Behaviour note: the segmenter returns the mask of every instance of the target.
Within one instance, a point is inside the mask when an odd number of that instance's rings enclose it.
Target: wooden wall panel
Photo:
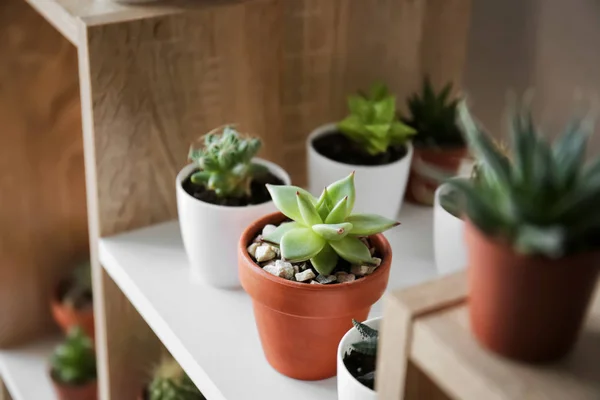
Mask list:
[[[58,278],[78,260],[87,256],[88,245],[85,187],[76,49],[28,5],[23,0],[5,0],[0,3],[0,269],[0,347],[25,341],[53,327],[49,312],[49,295]]]
[[[85,20],[80,48],[80,71],[81,75],[91,234],[96,238],[176,218],[175,176],[185,163],[190,143],[213,127],[237,121],[243,130],[260,135],[264,140],[263,156],[280,164],[283,159],[280,113],[280,3],[276,0],[255,0],[242,3],[221,3],[164,17],[96,26]],[[142,385],[149,365],[156,361],[159,353],[157,339],[118,288],[97,263],[97,249],[93,248],[94,259],[95,289],[103,294],[103,301],[97,303],[100,373],[102,399],[118,399],[133,398]]]

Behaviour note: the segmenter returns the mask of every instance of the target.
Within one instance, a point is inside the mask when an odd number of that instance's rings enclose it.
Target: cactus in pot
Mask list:
[[[154,372],[152,381],[149,385],[147,390],[148,396],[148,400],[205,400],[205,398],[179,364],[172,358],[169,357],[162,360],[156,368]]]
[[[454,199],[454,205],[466,219],[466,240],[469,257],[469,308],[472,328],[479,341],[488,348],[505,356],[523,361],[541,362],[554,360],[564,355],[573,347],[594,289],[600,266],[600,216],[597,205],[600,200],[600,159],[586,162],[585,152],[589,135],[593,132],[592,119],[574,118],[566,128],[563,135],[552,144],[544,138],[527,108],[516,109],[512,117],[510,158],[502,153],[479,127],[464,103],[459,106],[460,119],[471,149],[479,161],[476,179],[454,179],[448,183],[458,194]]]
[[[365,386],[373,390],[375,385],[376,363],[379,335],[378,330],[356,320],[352,320],[354,327],[360,334],[361,340],[350,344],[350,349],[343,356],[343,362],[345,367],[355,379]]]

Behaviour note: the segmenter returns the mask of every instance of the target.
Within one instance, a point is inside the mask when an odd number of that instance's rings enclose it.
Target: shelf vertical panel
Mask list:
[[[261,136],[264,140],[263,157],[279,163],[283,162],[280,102],[280,3],[275,0],[256,0],[249,2],[215,2],[171,15],[102,25],[82,19],[80,47],[80,63],[90,218],[95,289],[103,293],[96,305],[101,399],[134,398],[147,377],[148,370],[158,358],[160,345],[141,317],[97,262],[97,238],[149,225],[176,217],[175,176],[185,163],[190,143],[216,126],[228,123],[239,123],[242,130]]]
[[[16,345],[38,337],[55,328],[50,317],[49,301],[52,290],[61,276],[79,260],[87,257],[88,247],[86,198],[76,48],[22,0],[5,0],[0,3],[0,270],[0,347]]]

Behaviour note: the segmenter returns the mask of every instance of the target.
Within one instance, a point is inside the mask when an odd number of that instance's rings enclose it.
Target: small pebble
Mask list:
[[[258,235],[253,241],[255,243],[259,243],[259,244],[263,242],[263,237],[262,235]]]
[[[300,272],[299,266],[295,264],[294,263],[293,267],[296,275],[297,274]]]
[[[313,280],[309,282],[311,283],[309,284],[318,284],[320,283],[315,280]]]
[[[335,275],[330,275],[326,276],[319,274],[316,278],[317,281],[321,284],[327,284],[332,283],[337,281],[337,279]]]
[[[375,252],[375,248],[373,247],[372,246],[369,250],[372,257],[373,256]]]
[[[264,243],[257,248],[256,247],[255,253],[255,257],[256,261],[261,262],[268,261],[273,259],[276,257],[276,253],[274,248],[270,245],[266,243]]]
[[[370,244],[366,237],[361,237],[358,239],[360,239],[362,243],[364,243],[367,248],[371,247],[370,246]]]
[[[366,265],[353,265],[351,268],[351,273],[355,275],[356,276],[363,276],[371,274],[377,267]]]
[[[291,264],[280,260],[276,260],[275,263],[269,263],[262,268],[267,272],[271,274],[285,279],[290,280],[294,277],[294,270]]]
[[[313,271],[309,269],[305,270],[305,271],[298,273],[295,274],[295,277],[298,282],[303,282],[311,280],[316,277]]]
[[[256,243],[253,243],[247,248],[248,254],[252,256],[254,258],[256,258],[256,250],[260,245],[261,244],[254,242]]]
[[[339,272],[337,273],[336,274],[337,282],[340,283],[351,282],[356,280],[356,276],[354,274],[343,272]]]
[[[267,225],[265,225],[262,231],[262,236],[265,236],[273,232],[277,228],[275,225],[269,224]]]
[[[299,264],[298,265],[298,266],[301,272],[302,271],[303,271],[307,269],[307,264],[305,263],[301,263]]]
[[[376,257],[372,257],[372,262],[371,264],[377,267],[380,266],[381,262],[382,262],[381,258]]]

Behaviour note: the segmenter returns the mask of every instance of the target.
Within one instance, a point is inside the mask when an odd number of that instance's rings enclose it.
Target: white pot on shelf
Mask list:
[[[270,201],[261,204],[238,207],[224,206],[207,203],[199,200],[188,194],[183,188],[182,183],[197,167],[193,164],[189,164],[181,170],[176,179],[177,202],[180,228],[184,246],[194,275],[205,282],[213,286],[223,288],[235,288],[240,286],[238,275],[237,248],[238,241],[244,229],[254,221],[264,215],[277,211],[274,203]],[[288,186],[291,182],[290,178],[285,170],[275,164],[255,157],[253,162],[267,167],[271,173],[278,177]]]
[[[360,333],[353,327],[342,338],[338,347],[337,362],[337,382],[338,400],[377,400],[377,395],[375,391],[365,386],[352,376],[345,366],[343,359],[344,355],[349,352],[352,344],[362,340]],[[376,317],[363,322],[368,326],[379,330],[382,317]]]
[[[407,143],[407,154],[401,159],[390,164],[375,166],[366,166],[345,164],[330,159],[317,152],[313,146],[313,141],[319,137],[336,131],[336,124],[331,123],[320,127],[311,133],[307,140],[307,158],[309,191],[316,196],[320,195],[324,187],[346,176],[355,171],[355,184],[357,196],[355,203],[354,211],[358,213],[376,213],[391,219],[395,219],[401,208],[408,179],[413,151],[412,144]]]
[[[442,205],[440,201],[440,197],[448,187],[442,184],[435,192],[434,205],[434,252],[436,267],[440,275],[447,275],[464,269],[467,265],[467,253],[466,246],[464,242],[464,221],[448,212]]]

